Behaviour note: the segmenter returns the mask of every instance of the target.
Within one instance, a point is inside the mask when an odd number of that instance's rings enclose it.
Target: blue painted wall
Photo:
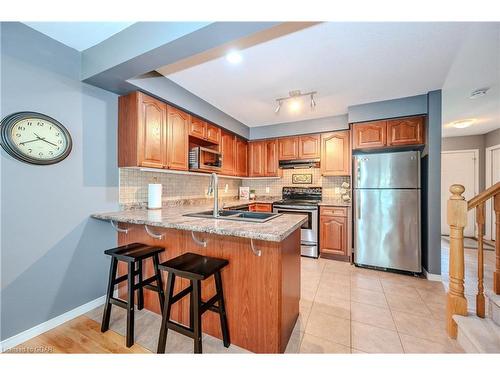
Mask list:
[[[20,23],[1,23],[1,118],[15,111],[31,110],[44,113],[57,119],[69,129],[74,143],[72,152],[66,160],[53,166],[35,166],[22,163],[12,158],[2,150],[0,159],[1,173],[1,335],[3,340],[92,300],[104,295],[109,261],[103,254],[104,248],[116,246],[116,234],[108,224],[88,218],[92,212],[117,209],[118,196],[117,141],[117,95],[80,82],[80,53],[53,40]]]
[[[349,106],[348,109],[348,119],[349,123],[361,122],[382,119],[415,115],[427,113],[427,94],[414,96],[376,102]]]

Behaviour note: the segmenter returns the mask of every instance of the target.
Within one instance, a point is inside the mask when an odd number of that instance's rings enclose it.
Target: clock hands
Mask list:
[[[20,145],[26,145],[24,144],[28,143],[41,140],[42,139],[33,139],[35,140],[24,141],[26,142],[21,142]]]
[[[56,147],[58,147],[57,145],[51,142],[46,140],[46,139],[39,136],[35,133],[33,134],[39,139],[37,140],[41,140],[52,145]]]

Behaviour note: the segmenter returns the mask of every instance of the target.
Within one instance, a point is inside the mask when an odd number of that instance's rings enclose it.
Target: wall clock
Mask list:
[[[46,115],[35,112],[18,112],[5,117],[0,124],[0,142],[5,151],[15,158],[21,161],[32,164],[41,165],[46,165],[58,163],[64,159],[70,154],[72,147],[72,139],[67,129],[60,123],[56,120]]]

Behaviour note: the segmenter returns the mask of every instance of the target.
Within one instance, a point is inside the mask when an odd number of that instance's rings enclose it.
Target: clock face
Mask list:
[[[51,164],[56,163],[64,159],[70,153],[72,144],[70,135],[66,128],[56,120],[45,115],[32,112],[21,112],[9,116],[2,120],[1,137],[2,141],[2,145],[7,152],[19,160],[34,164]]]

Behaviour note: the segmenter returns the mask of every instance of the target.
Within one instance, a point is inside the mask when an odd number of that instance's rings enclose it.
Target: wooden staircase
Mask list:
[[[447,299],[446,319],[447,331],[450,337],[457,339],[466,352],[481,353],[500,353],[500,182],[499,182],[467,202],[463,196],[465,189],[462,185],[453,185],[449,188],[452,195],[448,200],[447,213],[447,219],[450,231],[449,288]],[[478,263],[478,279],[475,316],[468,314],[467,303],[464,293],[464,276],[465,272],[464,253],[464,228],[467,223],[467,211],[476,209],[476,219],[478,243],[477,255]],[[492,198],[495,215],[496,234],[495,253],[496,258],[492,289],[485,292],[484,283],[484,243],[485,203]],[[488,300],[488,311],[486,311],[486,300]]]

